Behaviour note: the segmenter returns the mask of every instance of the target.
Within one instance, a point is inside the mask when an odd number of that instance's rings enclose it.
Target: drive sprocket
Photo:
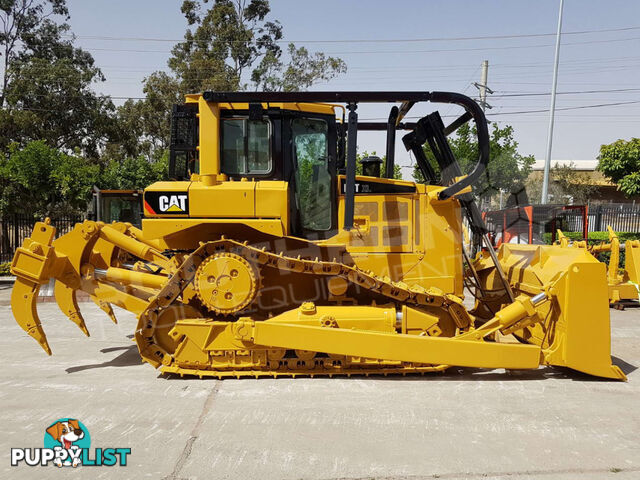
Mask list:
[[[201,263],[196,272],[194,279],[194,287],[198,297],[201,301],[210,311],[224,315],[228,315],[241,311],[253,302],[257,293],[259,282],[259,271],[254,265],[241,256],[230,252],[220,252],[210,256]]]

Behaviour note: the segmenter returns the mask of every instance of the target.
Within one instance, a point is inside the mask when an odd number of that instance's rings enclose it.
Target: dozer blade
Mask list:
[[[37,341],[43,349],[48,355],[52,354],[45,334],[42,328],[40,320],[38,316],[36,306],[37,298],[40,288],[40,284],[36,283],[17,277],[12,291],[11,304],[14,317],[21,328]]]
[[[640,240],[628,240],[625,245],[626,249],[625,266],[625,270],[630,281],[636,285],[640,284]]]
[[[623,380],[627,379],[625,374],[611,362],[609,304],[606,267],[583,248],[563,248],[557,245],[552,246],[503,244],[499,251],[499,259],[515,292],[530,296],[546,292],[552,300],[536,308],[536,321],[512,332],[520,341],[541,346],[544,364],[563,366],[595,376]],[[485,258],[476,263],[482,286],[486,291],[499,290],[500,285],[490,261]],[[499,310],[502,300],[499,295],[486,302],[495,310]]]
[[[90,335],[78,306],[76,295],[76,290],[69,287],[60,281],[59,280],[55,282],[54,293],[57,304],[63,312],[72,322],[76,324],[88,338]]]

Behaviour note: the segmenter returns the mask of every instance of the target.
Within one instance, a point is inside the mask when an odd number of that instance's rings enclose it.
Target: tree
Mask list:
[[[356,157],[357,162],[356,165],[356,175],[363,175],[363,170],[361,162],[362,159],[371,156],[377,156],[376,150],[370,153],[367,151],[357,154]],[[402,179],[401,167],[396,163],[394,166],[394,173],[393,178],[398,180]],[[385,171],[386,167],[386,155],[380,158],[382,159],[381,170],[381,175],[383,175]]]
[[[181,81],[184,90],[194,92],[206,89],[232,91],[238,90],[242,88],[241,78],[244,70],[251,67],[261,57],[268,53],[279,57],[281,52],[277,42],[282,38],[282,27],[279,22],[265,20],[270,11],[268,0],[213,0],[211,8],[203,8],[210,0],[184,0],[181,9],[190,27],[196,27],[186,31],[183,42],[178,43],[174,48],[168,65]]]
[[[279,44],[282,38],[282,25],[276,20],[269,20],[269,0],[185,0],[181,9],[189,25],[182,42],[175,45],[168,63],[171,73],[155,72],[145,79],[145,99],[137,102],[129,101],[117,110],[120,123],[118,142],[109,146],[110,152],[120,151],[124,156],[152,155],[153,150],[167,148],[169,139],[171,105],[183,101],[185,93],[195,93],[207,90],[226,91],[247,90],[249,81],[256,89],[284,91],[303,90],[319,81],[326,81],[347,70],[344,61],[289,44],[286,62]]]
[[[132,190],[143,189],[155,182],[168,179],[168,152],[164,151],[158,160],[152,161],[143,156],[133,157],[128,157],[122,160],[113,159],[107,164],[98,181],[97,185],[102,189],[115,189]]]
[[[633,138],[627,141],[621,139],[610,144],[601,146],[600,151],[598,169],[602,173],[618,186],[618,189],[623,192],[626,196],[640,195],[640,138]]]
[[[513,137],[513,127],[509,126],[501,128],[494,123],[490,133],[490,159],[484,175],[477,185],[474,185],[474,192],[481,202],[488,201],[501,190],[510,193],[515,193],[522,190],[525,180],[531,171],[531,167],[535,160],[532,155],[524,156],[518,152],[518,144]],[[460,166],[463,174],[469,174],[477,162],[479,154],[475,127],[471,127],[468,123],[461,126],[456,132],[455,136],[448,140],[452,151]],[[425,145],[424,150],[435,172],[439,175],[440,169],[429,147]],[[416,165],[413,175],[417,182],[424,183],[424,179]]]
[[[78,154],[67,154],[49,146],[42,140],[29,143],[23,148],[16,143],[10,144],[6,155],[0,158],[0,211],[2,215],[17,213],[32,215],[37,218],[48,216],[58,216],[62,214],[84,212],[91,194],[91,190],[99,175],[99,166],[91,163]]]
[[[12,73],[9,68],[13,62],[23,54],[23,45],[28,47],[36,45],[38,37],[37,32],[43,28],[55,30],[55,25],[47,18],[53,15],[57,15],[69,18],[65,0],[49,0],[45,1],[27,0],[3,0],[0,4],[0,22],[2,22],[2,29],[0,33],[0,44],[2,48],[3,63],[2,84],[2,92],[0,92],[0,107],[5,107],[5,97]]]
[[[253,70],[251,78],[257,89],[268,91],[291,91],[304,90],[319,81],[328,81],[339,73],[346,73],[346,65],[340,58],[328,57],[322,53],[317,52],[311,55],[305,47],[297,48],[293,43],[289,43],[288,50],[290,59],[288,64],[284,64],[280,57],[271,52],[267,52],[257,68]]]
[[[548,192],[551,203],[587,204],[598,193],[598,186],[594,184],[593,180],[588,173],[576,171],[574,162],[561,165],[557,163],[551,168],[549,178],[549,190]],[[526,185],[529,197],[536,200],[541,198],[542,184],[541,177],[537,176],[527,180]]]
[[[168,150],[172,108],[174,104],[181,103],[184,99],[177,81],[165,72],[155,72],[146,78],[143,90],[146,96],[144,100],[136,101],[130,99],[118,108],[118,117],[117,132],[112,143],[107,146],[106,157],[110,159],[119,158],[144,156],[150,160],[157,157],[157,152]]]
[[[95,65],[92,56],[84,50],[74,47],[69,25],[54,21],[60,17],[63,21],[69,18],[65,0],[3,0],[0,4],[0,20],[3,28],[0,34],[0,47],[3,53],[4,70],[2,80],[3,88],[0,99],[2,110],[0,117],[0,149],[6,149],[11,142],[18,142],[23,145],[32,140],[45,139],[50,146],[70,151],[78,147],[91,156],[97,157],[100,146],[112,132],[113,127],[112,116],[114,108],[110,98],[98,95],[90,88],[93,82],[105,80],[102,73]]]
[[[210,0],[185,0],[181,8],[191,29],[186,30],[184,40],[174,47],[168,64],[180,81],[183,91],[196,92],[204,90],[233,91],[247,89],[243,73],[249,71],[248,76],[256,88],[291,91],[307,88],[317,81],[330,79],[346,70],[346,64],[339,58],[328,57],[321,53],[310,54],[306,48],[298,48],[290,43],[288,47],[289,60],[286,64],[282,59],[282,50],[279,45],[283,35],[282,26],[278,21],[267,20],[270,10],[269,0],[212,0],[212,6],[207,10],[203,8]]]

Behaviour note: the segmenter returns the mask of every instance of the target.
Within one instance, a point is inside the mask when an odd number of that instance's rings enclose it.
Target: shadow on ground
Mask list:
[[[549,379],[565,379],[584,382],[597,382],[618,381],[618,380],[596,377],[564,367],[545,366],[534,370],[519,370],[485,369],[462,367],[451,367],[443,372],[438,372],[419,374],[393,375],[386,376],[382,375],[333,374],[332,377],[350,379],[348,378],[360,379],[369,377],[376,379],[388,381],[422,381],[430,379],[442,381],[537,381]],[[120,367],[137,366],[142,364],[138,350],[135,345],[105,348],[100,350],[103,354],[119,351],[123,353],[106,362],[70,367],[66,369],[66,373],[74,373],[86,370],[109,367]],[[627,376],[639,368],[617,357],[612,356],[612,363],[620,368]],[[157,377],[169,380],[174,380],[183,378],[198,378],[187,375],[183,377],[177,374],[161,374]],[[203,379],[218,380],[217,376],[204,376]],[[257,378],[257,379],[272,379],[272,375],[265,375]],[[310,377],[310,375],[296,373],[296,377]],[[326,378],[329,376],[315,374],[314,377]],[[275,378],[290,378],[285,375],[280,375]],[[250,378],[255,378],[252,374]],[[237,377],[228,377],[232,379]]]
[[[628,375],[634,371],[637,370],[638,367],[628,363],[620,358],[615,356],[611,356],[612,360],[612,363],[617,366],[622,370],[625,375]]]
[[[123,351],[119,355],[108,361],[100,363],[70,367],[66,369],[66,373],[74,373],[86,370],[109,367],[125,367],[142,365],[140,356],[137,348],[134,344],[130,346],[104,348],[100,350],[103,353],[110,353],[116,351]]]

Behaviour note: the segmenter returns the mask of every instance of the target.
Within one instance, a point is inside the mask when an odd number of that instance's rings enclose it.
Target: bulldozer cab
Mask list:
[[[372,195],[393,196],[416,193],[416,188],[411,183],[394,180],[396,130],[410,131],[403,139],[407,150],[417,154],[418,165],[428,183],[449,185],[448,197],[463,188],[453,185],[461,173],[453,156],[443,156],[424,130],[429,127],[444,138],[472,117],[473,106],[454,94],[407,92],[401,94],[374,92],[309,92],[293,95],[285,93],[226,93],[206,92],[201,96],[189,96],[186,104],[174,106],[170,152],[170,177],[177,180],[199,179],[203,162],[212,161],[202,155],[202,144],[215,137],[219,140],[215,171],[217,179],[227,181],[286,182],[288,209],[286,231],[291,235],[310,240],[321,240],[333,237],[340,231],[360,227],[359,222],[369,226],[371,219],[357,213],[356,196]],[[417,123],[402,123],[403,118],[419,100],[462,104],[466,113],[445,130],[438,113],[432,114],[441,124],[435,127],[426,123],[427,116]],[[384,172],[380,171],[382,160],[377,157],[362,159],[362,175],[356,176],[356,146],[358,130],[386,131],[386,160]],[[371,102],[392,104],[387,122],[358,122],[357,104]],[[216,108],[217,134],[203,129],[202,108]],[[442,176],[436,176],[421,148],[429,141],[443,172]],[[480,173],[487,161],[482,155],[472,176],[462,181],[467,187]],[[481,127],[478,140],[483,145],[488,142]],[[480,216],[471,216],[481,234]],[[393,207],[397,211],[407,207]],[[411,222],[408,214],[404,220]],[[405,238],[405,245],[412,243]]]
[[[221,108],[218,133],[220,140],[220,176],[231,181],[285,181],[289,186],[288,196],[289,210],[289,231],[300,238],[316,239],[328,238],[337,232],[337,124],[333,106],[327,105],[314,106],[297,104],[270,106],[255,103],[243,104],[226,104],[229,108]],[[186,180],[200,173],[200,159],[198,149],[199,126],[196,103],[174,106],[172,121],[172,139],[170,149],[170,177],[176,180]]]

